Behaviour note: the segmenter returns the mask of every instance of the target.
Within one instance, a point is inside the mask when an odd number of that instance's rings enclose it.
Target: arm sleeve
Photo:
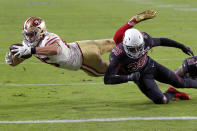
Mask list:
[[[138,23],[135,18],[133,18],[125,24],[117,30],[114,36],[114,38],[113,38],[116,44],[117,45],[122,42],[123,42],[123,40],[124,34],[126,30],[134,27],[134,25]]]
[[[153,44],[154,42],[153,47],[156,46],[162,46],[173,47],[180,48],[180,49],[184,48],[184,45],[180,43],[170,39],[166,38],[153,38]]]
[[[122,42],[123,42],[123,40],[124,34],[126,30],[133,27],[134,26],[130,26],[127,22],[126,24],[122,26],[122,27],[117,30],[114,36],[114,38],[113,38],[116,44],[116,45]]]

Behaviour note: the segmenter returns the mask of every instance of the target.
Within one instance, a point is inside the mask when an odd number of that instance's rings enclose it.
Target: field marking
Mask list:
[[[194,11],[194,12],[197,11],[197,8],[192,8],[191,6],[193,5],[189,4],[176,4],[178,3],[174,4],[170,4],[166,3],[159,1],[161,2],[157,2],[149,0],[149,1],[144,0],[138,1],[140,0],[125,0],[125,2],[135,2],[137,4],[150,5],[162,8],[171,8],[175,10],[182,11],[191,11],[189,12]]]
[[[52,84],[54,83],[50,84],[18,84],[14,83],[10,84],[6,83],[0,83],[0,86],[65,86],[80,85],[104,85],[104,83],[102,82],[92,82],[88,83],[58,83]]]
[[[197,11],[197,8],[174,8],[175,10],[184,11]]]
[[[0,123],[4,123],[9,124],[7,123],[17,124],[34,123],[74,123],[91,122],[107,122],[120,121],[137,120],[142,120],[146,121],[155,120],[197,120],[197,117],[193,116],[183,116],[181,117],[136,117],[120,118],[108,118],[92,119],[87,119],[71,120],[35,120],[19,121],[0,121]]]

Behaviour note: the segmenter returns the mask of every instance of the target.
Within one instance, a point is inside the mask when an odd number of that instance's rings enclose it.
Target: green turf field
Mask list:
[[[197,91],[193,89],[182,89],[182,91],[189,93],[192,99],[189,101],[172,101],[166,105],[155,105],[143,95],[133,83],[128,83],[119,85],[107,86],[103,84],[103,77],[97,78],[91,77],[80,71],[68,71],[44,64],[34,58],[27,60],[22,64],[16,67],[11,67],[5,64],[4,59],[5,54],[8,50],[9,45],[22,42],[23,36],[21,35],[23,22],[30,16],[39,16],[46,20],[48,31],[56,33],[69,43],[78,40],[112,38],[117,29],[134,15],[148,9],[158,10],[158,16],[154,19],[135,25],[139,30],[146,32],[155,37],[167,37],[181,42],[192,48],[195,54],[197,53],[196,46],[197,8],[197,4],[196,0],[103,0],[9,0],[0,0],[0,74],[0,121],[16,121],[39,120],[76,120],[85,119],[143,117],[156,117],[163,116],[168,117],[197,116]],[[137,120],[131,120],[129,121],[101,122],[67,123],[6,124],[0,123],[0,131],[67,131],[71,130],[76,131],[109,131],[107,130],[121,131],[197,131],[197,120],[153,120],[149,121]],[[157,47],[148,53],[154,59],[171,69],[175,69],[182,64],[182,62],[187,56],[177,49]],[[166,91],[169,85],[158,83],[162,91]],[[107,60],[109,54],[103,55]]]

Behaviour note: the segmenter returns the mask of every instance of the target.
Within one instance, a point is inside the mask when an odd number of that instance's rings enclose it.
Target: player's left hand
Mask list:
[[[5,58],[6,64],[12,65],[10,64],[14,63],[12,61],[12,56],[11,52],[8,53],[7,51]]]
[[[16,57],[21,58],[24,56],[31,55],[31,47],[30,47],[25,44],[22,46],[13,45],[13,48],[15,48],[10,51],[13,52],[17,52],[13,55]]]
[[[190,55],[194,56],[193,51],[188,47],[184,46],[182,49],[182,51],[186,54],[192,56]]]

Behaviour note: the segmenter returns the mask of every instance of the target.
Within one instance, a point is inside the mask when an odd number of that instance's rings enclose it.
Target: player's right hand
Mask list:
[[[194,56],[193,52],[189,47],[183,46],[182,49],[183,52],[188,55],[193,56]]]
[[[27,57],[28,58],[32,56],[31,49],[31,47],[30,47],[25,44],[24,45],[20,46],[22,45],[18,46],[20,45],[14,45],[12,46],[13,50],[12,48],[11,53],[13,53],[15,57],[21,58],[25,58],[26,55]]]

